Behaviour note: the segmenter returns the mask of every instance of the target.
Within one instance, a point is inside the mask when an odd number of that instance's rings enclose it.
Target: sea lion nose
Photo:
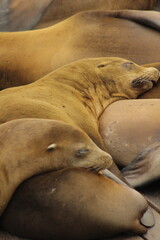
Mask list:
[[[113,161],[113,160],[112,156],[108,153],[104,151],[99,148],[98,147],[98,151],[96,149],[96,154],[99,160],[103,166],[102,169],[107,169],[112,165]],[[98,153],[98,156],[97,154]]]
[[[107,153],[105,153],[105,157],[104,155],[103,159],[105,167],[105,168],[109,168],[112,164],[113,163],[113,159],[111,155]]]
[[[155,83],[159,80],[160,76],[160,71],[157,69],[153,67],[150,67],[147,69],[151,72],[153,72],[153,82]]]
[[[155,224],[155,219],[153,214],[149,206],[146,212],[145,212],[140,220],[141,224],[145,226],[146,227],[153,227]]]

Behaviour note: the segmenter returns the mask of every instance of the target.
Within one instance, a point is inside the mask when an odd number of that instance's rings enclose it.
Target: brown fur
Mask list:
[[[144,234],[147,230],[144,226],[140,224],[140,220],[143,214],[147,209],[147,202],[139,193],[127,186],[115,183],[115,182],[101,175],[94,174],[82,169],[63,169],[63,170],[52,172],[38,176],[28,180],[19,187],[8,207],[1,219],[1,223],[4,228],[11,233],[22,237],[34,239],[54,239],[58,240],[69,239],[97,239],[117,234],[126,231],[133,232],[137,234]]]
[[[74,2],[71,0],[62,0],[60,4],[58,0],[54,0],[56,1],[52,1],[52,2],[47,10],[36,26],[36,28],[41,28],[45,27],[50,26],[65,19],[78,12],[86,10],[101,10],[105,11],[109,10],[128,9],[143,9],[147,10],[148,9],[152,9],[156,6],[157,0],[133,0],[135,1],[127,0],[98,0],[100,1],[93,0],[89,0],[85,1],[85,3],[81,0],[75,0]]]
[[[159,141],[160,137],[159,127],[160,123],[160,99],[140,99],[136,100],[120,101],[116,102],[111,105],[104,111],[99,120],[100,128],[100,132],[104,142],[109,152],[112,156],[117,165],[123,167],[129,165],[139,152],[141,152],[145,148],[155,142]],[[153,163],[154,166],[154,160]]]
[[[107,106],[118,100],[134,98],[146,91],[152,88],[154,82],[158,81],[159,73],[155,68],[145,68],[127,60],[119,58],[95,58],[91,59],[85,59],[74,62],[58,69],[47,75],[34,83],[21,87],[6,89],[0,93],[0,107],[1,111],[0,120],[0,124],[10,120],[29,117],[38,118],[45,118],[63,121],[70,124],[78,126],[86,132],[98,146],[102,148],[103,144],[99,133],[98,118]]]
[[[83,167],[97,172],[102,169],[108,168],[112,162],[111,156],[97,147],[85,133],[78,128],[69,125],[62,122],[44,119],[20,119],[18,120],[10,121],[4,124],[0,125],[0,172],[0,215],[3,212],[16,188],[25,180],[34,175],[51,170],[55,170],[73,166],[74,167]]]
[[[108,12],[102,11],[86,11],[75,15],[60,23],[48,28],[39,30],[11,33],[0,33],[0,89],[26,84],[34,81],[57,68],[73,61],[84,58],[111,56],[123,57],[141,64],[152,62],[159,61],[160,52],[158,47],[160,36],[160,32],[150,28],[129,20],[121,19],[112,17],[108,17]],[[154,13],[147,18],[148,14],[146,11],[146,22],[154,22],[155,17],[157,18]],[[138,12],[139,19],[142,13]],[[126,11],[123,15],[127,15]]]
[[[100,1],[92,0],[73,0],[75,1],[69,0],[61,0],[61,2],[58,0],[32,0],[25,3],[24,5],[22,1],[16,0],[5,1],[1,0],[0,3],[0,8],[3,12],[0,12],[0,18],[1,22],[0,27],[0,31],[16,31],[32,29],[34,27],[40,28],[55,24],[57,22],[61,21],[66,18],[78,12],[85,10],[100,10],[123,9],[152,9],[156,4],[157,0],[134,0],[134,2],[130,0],[98,0]]]

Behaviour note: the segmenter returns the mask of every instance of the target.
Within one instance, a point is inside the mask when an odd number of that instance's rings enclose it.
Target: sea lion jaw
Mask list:
[[[133,62],[125,59],[119,58],[107,58],[109,59],[102,63],[98,65],[97,66],[97,73],[107,89],[110,94],[110,96],[114,98],[118,97],[122,99],[136,98],[143,93],[149,90],[153,87],[153,83],[157,82],[160,76],[159,72],[156,68],[152,67],[148,68],[140,66]]]

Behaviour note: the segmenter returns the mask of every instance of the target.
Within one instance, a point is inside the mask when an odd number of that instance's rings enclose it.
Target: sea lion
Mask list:
[[[146,233],[147,229],[141,222],[141,218],[145,212],[144,218],[148,221],[153,224],[153,219],[151,214],[147,211],[148,205],[146,201],[142,195],[133,189],[115,182],[99,174],[94,174],[85,170],[76,168],[68,168],[57,171],[53,171],[49,173],[33,177],[22,184],[17,190],[1,219],[1,226],[9,232],[18,236],[33,239],[54,239],[58,240],[69,239],[98,239],[104,237],[108,237],[119,233],[128,231],[137,234],[142,234]]]
[[[0,119],[0,123],[19,118],[44,118],[62,121],[79,127],[86,132],[99,147],[103,148],[103,143],[99,131],[98,121],[99,117],[107,106],[116,101],[123,99],[135,98],[139,95],[153,87],[153,83],[157,82],[159,75],[159,71],[154,68],[145,68],[136,64],[131,61],[120,58],[109,58],[93,58],[80,60],[64,66],[54,71],[33,83],[25,86],[6,89],[0,93],[0,106],[1,112]]]
[[[160,140],[160,133],[159,129],[160,123],[160,99],[135,99],[133,100],[123,101],[119,101],[112,104],[105,110],[99,119],[99,127],[101,136],[108,151],[112,156],[114,160],[119,167],[124,167],[130,164],[133,159],[142,151],[148,146]],[[153,166],[155,161],[152,161]]]
[[[51,170],[55,170],[73,166],[76,167],[83,167],[97,172],[110,166],[112,162],[111,156],[97,147],[87,135],[87,134],[78,128],[62,122],[44,119],[18,119],[0,125],[0,144],[1,148],[0,155],[0,215],[1,215],[18,185],[26,179],[34,175]]]
[[[140,187],[141,187],[154,181],[160,179],[160,142],[158,141],[146,147],[143,151],[139,153],[131,163],[126,167],[122,169],[123,176],[124,176],[127,181],[130,185],[131,186],[135,188]]]
[[[81,0],[77,0],[73,2],[72,0],[61,0],[61,4],[57,1],[52,1],[46,12],[44,14],[40,20],[34,28],[35,29],[50,26],[65,19],[70,16],[78,12],[86,10],[104,10],[102,11],[121,9],[142,9],[146,10],[149,9],[153,9],[157,4],[157,0],[134,0],[134,2],[129,0],[104,0],[98,1],[94,0],[90,1],[85,1],[85,3]]]
[[[103,11],[86,11],[74,15],[66,20],[48,28],[38,30],[30,31],[7,33],[0,33],[0,89],[31,83],[36,80],[57,68],[76,60],[84,58],[101,57],[112,57],[116,56],[132,60],[139,64],[142,64],[159,61],[160,49],[155,46],[159,46],[160,32],[154,29],[149,26],[145,26],[132,21],[108,16],[110,13]],[[147,17],[149,12],[145,12],[137,11],[140,19],[142,14],[146,14],[146,25],[149,21],[149,25],[155,24],[155,17],[158,24],[160,21],[160,16],[157,21],[157,13],[153,12],[151,16]],[[117,12],[112,16],[116,16]]]
[[[64,19],[78,12],[85,10],[100,10],[123,9],[153,9],[158,1],[156,0],[135,0],[132,2],[129,0],[123,1],[125,0],[103,0],[99,1],[93,0],[92,1],[88,0],[82,1],[84,0],[61,0],[61,3],[57,0],[39,0],[29,1],[24,5],[22,1],[16,0],[11,0],[9,1],[0,1],[0,31],[18,31],[27,30],[35,28],[40,28],[52,25],[63,20]]]

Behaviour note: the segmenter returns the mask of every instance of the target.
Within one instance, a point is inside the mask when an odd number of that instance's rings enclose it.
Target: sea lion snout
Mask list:
[[[93,144],[89,150],[88,156],[81,156],[81,159],[79,155],[77,161],[73,161],[75,162],[71,165],[75,167],[81,167],[90,170],[94,172],[99,172],[99,171],[110,167],[113,161],[113,160],[110,154],[102,150],[94,144]]]
[[[145,69],[142,73],[142,74],[136,78],[131,82],[131,86],[136,89],[137,88],[141,88],[146,91],[147,90],[151,89],[153,86],[153,84],[157,83],[158,79],[159,79],[160,75],[159,71],[155,68],[153,67],[152,67]]]

